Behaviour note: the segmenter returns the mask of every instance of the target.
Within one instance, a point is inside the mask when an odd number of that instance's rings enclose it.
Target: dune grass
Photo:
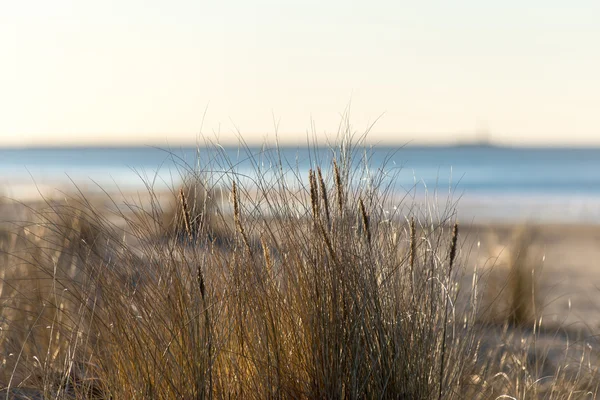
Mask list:
[[[356,149],[347,142],[328,160],[313,164],[306,185],[301,172],[287,167],[274,153],[270,160],[275,178],[251,183],[231,170],[229,160],[212,161],[211,167],[190,167],[180,190],[174,190],[168,210],[150,186],[145,204],[131,202],[124,208],[115,198],[111,213],[88,200],[82,192],[64,201],[47,201],[44,208],[29,211],[26,218],[5,223],[0,235],[1,284],[0,291],[1,395],[34,389],[48,398],[114,399],[269,398],[289,399],[350,398],[451,399],[478,398],[590,398],[598,392],[593,368],[580,366],[575,375],[560,368],[543,377],[527,358],[529,353],[508,353],[486,346],[475,299],[477,291],[459,286],[464,256],[460,248],[460,229],[449,210],[438,217],[420,214],[410,205],[393,207],[392,186],[384,187],[394,170],[355,168]],[[505,326],[538,323],[516,296]],[[528,291],[517,278],[510,280],[520,293]],[[467,305],[458,302],[460,291],[469,291]],[[256,162],[257,176],[262,176],[260,163]]]

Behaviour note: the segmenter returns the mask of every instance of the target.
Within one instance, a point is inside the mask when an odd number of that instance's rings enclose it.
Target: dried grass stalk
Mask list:
[[[331,221],[329,206],[329,201],[328,197],[327,190],[323,177],[322,172],[320,167],[317,167],[317,171],[320,188],[321,196],[323,202],[325,213],[326,218],[328,226],[330,225]]]
[[[191,219],[188,205],[186,197],[183,188],[180,188],[179,192],[179,196],[180,202],[182,209],[182,216],[184,223],[184,227],[188,236],[190,240],[193,238],[191,227]]]
[[[359,206],[362,219],[363,227],[364,231],[366,235],[367,241],[370,245],[371,241],[371,234],[369,218],[363,201],[362,198],[359,198]]]
[[[236,182],[233,182],[232,189],[232,193],[234,209],[234,220],[237,228],[242,238],[244,244],[249,254],[251,254],[251,248],[243,225],[241,221],[241,216],[239,202],[239,194],[237,188]]]
[[[338,211],[341,217],[344,209],[343,205],[344,203],[344,199],[342,181],[339,168],[337,162],[333,159],[334,179],[337,193]]]
[[[455,259],[457,250],[458,228],[458,223],[455,223],[453,227],[450,246],[449,255],[449,273],[451,273]]]
[[[309,173],[310,195],[313,217],[315,220],[319,218],[319,207],[318,192],[318,188],[314,171],[310,168]]]
[[[442,400],[445,372],[446,341],[448,322],[448,305],[449,301],[448,297],[450,294],[446,292],[445,298],[443,330],[441,349],[440,371],[439,382],[438,400]],[[449,253],[449,259],[448,279],[446,285],[448,289],[451,281],[452,268],[456,254],[458,234],[458,223],[456,222],[453,227]]]

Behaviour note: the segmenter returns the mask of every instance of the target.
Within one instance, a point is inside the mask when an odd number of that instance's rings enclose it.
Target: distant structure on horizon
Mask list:
[[[487,128],[482,128],[475,131],[474,137],[470,138],[459,138],[455,144],[457,146],[489,147],[496,145],[493,143],[491,131]]]
[[[489,146],[493,145],[492,140],[492,135],[490,130],[486,128],[484,129],[480,129],[476,131],[476,135],[475,142],[476,143],[483,146]]]

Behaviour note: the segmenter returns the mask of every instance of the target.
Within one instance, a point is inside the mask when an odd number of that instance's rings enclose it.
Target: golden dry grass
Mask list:
[[[116,225],[83,196],[75,196],[66,203],[56,202],[30,212],[28,218],[4,226],[0,238],[1,283],[0,384],[7,391],[35,389],[47,398],[177,399],[200,398],[384,398],[427,399],[502,398],[594,398],[597,392],[595,369],[584,356],[579,362],[547,369],[529,359],[531,349],[538,351],[535,343],[522,347],[506,345],[516,334],[505,327],[535,323],[535,313],[518,299],[533,298],[526,265],[519,269],[521,278],[507,281],[512,290],[506,311],[497,338],[504,346],[492,345],[482,324],[476,291],[470,292],[468,304],[459,303],[461,256],[459,231],[445,220],[386,213],[386,188],[353,186],[366,171],[349,170],[347,147],[331,165],[317,166],[310,174],[309,186],[293,185],[282,176],[270,182],[260,181],[251,189],[241,184],[235,174],[230,174],[231,201],[214,201],[215,183],[205,170],[183,185],[169,210],[163,211],[158,201],[150,201],[147,207],[131,204],[117,215],[123,223]],[[527,244],[524,238],[514,246]],[[514,265],[524,259],[512,258]]]

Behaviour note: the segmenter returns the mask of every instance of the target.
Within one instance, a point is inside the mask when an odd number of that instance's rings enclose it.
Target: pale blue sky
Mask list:
[[[382,114],[371,135],[372,141],[448,142],[475,137],[475,131],[489,129],[496,141],[515,144],[600,144],[600,4],[597,0],[565,1],[330,1],[168,1],[0,0],[0,144],[76,143],[156,143],[194,141],[207,110],[202,131],[226,141],[235,137],[236,126],[247,141],[261,141],[266,134],[273,138],[275,115],[282,140],[304,140],[313,120],[318,133],[335,133],[343,110],[351,102],[350,116],[355,130],[361,132]]]

